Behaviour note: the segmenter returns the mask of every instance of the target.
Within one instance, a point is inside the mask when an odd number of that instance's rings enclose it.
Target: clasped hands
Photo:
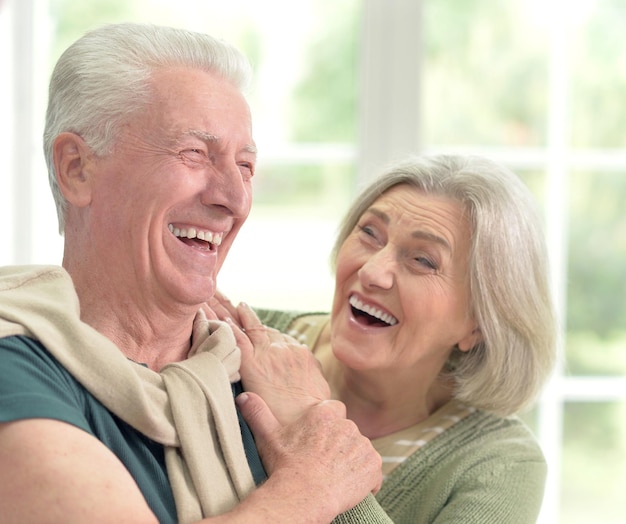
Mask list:
[[[331,517],[347,510],[365,498],[368,493],[378,493],[382,483],[382,460],[368,439],[360,433],[355,423],[346,417],[346,407],[342,402],[330,399],[330,388],[322,373],[321,366],[309,348],[288,335],[263,325],[253,310],[245,304],[234,305],[218,292],[204,310],[208,318],[225,321],[233,330],[242,358],[240,372],[245,393],[238,397],[239,408],[255,436],[257,447],[271,482],[296,490],[299,496],[307,498],[315,492]],[[249,399],[242,404],[242,397]]]

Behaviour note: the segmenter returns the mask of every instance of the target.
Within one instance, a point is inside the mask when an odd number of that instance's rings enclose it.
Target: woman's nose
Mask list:
[[[396,262],[390,249],[383,248],[375,254],[371,255],[358,271],[358,275],[362,283],[365,288],[376,287],[382,289],[390,289],[393,287],[395,278]]]

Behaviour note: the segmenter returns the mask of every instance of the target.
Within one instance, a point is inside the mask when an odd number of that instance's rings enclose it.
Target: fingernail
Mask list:
[[[241,406],[247,402],[249,398],[248,394],[245,392],[243,392],[236,397],[235,400],[238,406]]]

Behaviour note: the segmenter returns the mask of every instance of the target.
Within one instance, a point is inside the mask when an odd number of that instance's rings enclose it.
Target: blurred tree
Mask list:
[[[537,13],[529,13],[529,2],[518,0],[424,0],[423,136],[426,146],[472,146],[530,148],[546,146],[549,26],[542,20],[544,5],[537,2]],[[566,351],[568,372],[577,375],[622,375],[626,373],[626,275],[623,264],[626,259],[626,168],[621,171],[575,171],[570,173],[568,286]],[[291,137],[294,142],[355,143],[358,131],[358,53],[360,33],[360,0],[320,0],[315,3],[318,17],[303,75],[290,102]],[[622,132],[626,114],[622,94],[626,89],[626,39],[622,38],[626,21],[626,7],[623,0],[595,0],[588,18],[580,21],[571,35],[571,145],[576,148],[626,148],[626,133]],[[594,496],[604,494],[602,504],[605,509],[617,500],[606,486],[623,486],[624,473],[618,474],[625,455],[624,403],[598,407],[590,404],[567,406],[564,430],[563,522],[599,521],[584,508],[593,503],[587,494],[589,483],[588,466],[598,467],[601,453],[612,458],[613,469],[607,473],[607,482],[594,483]],[[126,0],[93,0],[86,2],[50,0],[57,25],[53,59],[88,27],[138,16],[139,3]],[[271,168],[265,193],[258,195],[270,201],[285,201],[283,190],[302,193],[286,199],[299,205],[328,198],[323,180],[347,179],[354,174],[348,166],[315,166],[285,165]],[[259,33],[250,25],[240,30],[244,37],[242,47],[255,66],[262,62],[265,50]],[[539,198],[543,189],[543,172],[530,171],[521,173]]]
[[[455,144],[532,146],[541,144],[545,139],[545,124],[547,80],[545,49],[546,35],[519,24],[519,14],[514,10],[515,5],[504,1],[482,0],[472,3],[448,0],[425,2],[424,25],[424,100],[425,139],[428,144]],[[346,0],[338,3],[323,3],[321,22],[309,50],[307,75],[303,77],[294,94],[292,126],[294,141],[354,141],[356,136],[358,89],[358,69],[359,5]]]
[[[621,331],[626,344],[626,255],[626,216],[623,211],[626,200],[626,177],[624,172],[573,172],[570,182],[571,201],[570,206],[569,229],[570,240],[569,245],[568,309],[567,314],[568,329],[574,331],[593,331],[603,337],[610,337]],[[611,362],[605,362],[605,368],[611,368]]]
[[[324,1],[317,5],[319,12],[315,37],[310,43],[306,74],[295,88],[293,96],[290,128],[292,132],[292,139],[297,142],[343,142],[352,143],[356,140],[358,87],[357,69],[358,57],[357,42],[359,34],[359,11],[354,0]]]
[[[626,41],[623,36],[626,25],[626,5],[619,0],[597,2],[596,8],[591,12],[587,23],[581,25],[573,35],[571,68],[572,68],[571,96],[572,126],[572,143],[574,147],[587,148],[626,148],[626,135],[623,131],[623,123],[626,118],[626,105],[622,103],[623,94],[626,89]]]

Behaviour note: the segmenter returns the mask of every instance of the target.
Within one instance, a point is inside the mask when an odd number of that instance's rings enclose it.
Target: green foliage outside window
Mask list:
[[[540,8],[530,14],[525,7],[529,2],[501,0],[424,0],[423,123],[424,146],[518,148],[535,150],[546,146],[549,72],[548,54],[549,28],[543,22]],[[566,325],[566,373],[571,375],[626,376],[626,212],[626,165],[618,169],[595,169],[589,166],[569,170],[567,310]],[[289,101],[291,138],[294,142],[355,144],[358,131],[358,54],[360,27],[358,0],[318,1],[318,27],[307,54],[305,71]],[[578,149],[594,148],[598,153],[611,148],[626,148],[626,104],[622,103],[626,85],[626,9],[620,0],[598,0],[588,17],[573,27],[570,44],[570,147]],[[626,457],[625,402],[567,404],[565,415],[564,434],[562,522],[619,522],[616,510],[622,502],[616,487],[624,484]],[[325,199],[336,208],[347,205],[355,171],[353,165],[339,162],[305,166],[292,163],[268,166],[256,191],[260,203],[278,206],[303,206],[310,210]],[[132,17],[135,3],[124,0],[96,0],[88,2],[53,0],[51,5],[57,25],[55,56],[90,25]],[[252,26],[242,29],[245,51],[257,67],[263,63],[265,53],[260,35]],[[520,173],[543,204],[550,205],[544,198],[544,173],[534,168]],[[603,507],[603,521],[593,508],[600,502]]]

